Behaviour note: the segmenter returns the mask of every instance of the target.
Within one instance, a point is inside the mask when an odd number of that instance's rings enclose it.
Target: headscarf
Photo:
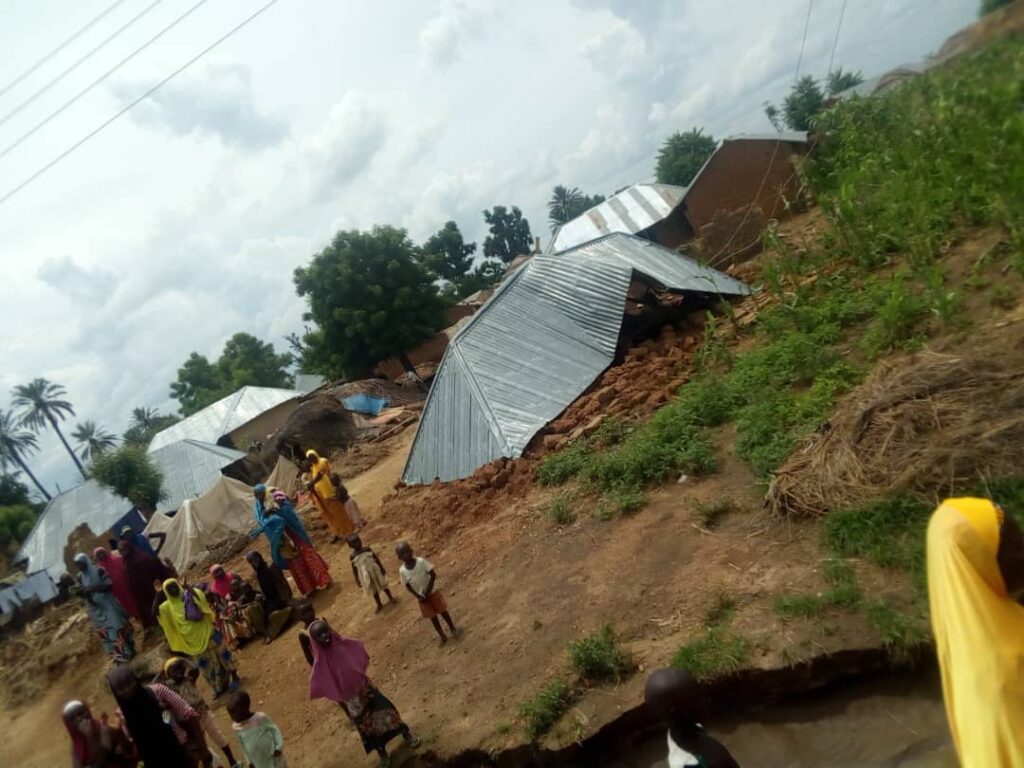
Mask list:
[[[261,483],[253,487],[254,494],[262,492],[272,497],[268,504],[265,496],[263,502],[258,498],[254,498],[254,517],[258,526],[250,535],[254,537],[262,533],[266,535],[270,544],[272,561],[279,567],[283,569],[288,567],[287,560],[280,554],[280,549],[286,529],[308,545],[313,544],[304,526],[287,497],[275,493],[276,489],[270,488]]]
[[[158,620],[171,650],[191,656],[196,656],[207,650],[213,630],[213,613],[202,590],[190,588],[192,597],[204,616],[196,622],[185,617],[184,591],[176,579],[168,579],[163,582],[163,589],[166,599],[160,606]],[[177,585],[181,594],[173,598],[167,588],[172,585]]]
[[[152,691],[140,683],[134,696],[127,698],[114,694],[131,737],[147,768],[178,768],[190,764],[172,729],[163,719],[163,710]],[[111,690],[131,677],[138,678],[126,664],[113,669],[107,677]]]
[[[369,663],[369,657],[362,642],[353,639],[344,638],[332,630],[330,645],[322,646],[311,636],[310,643],[314,659],[309,680],[309,699],[325,698],[340,703],[352,698],[363,690],[367,683],[366,671]]]
[[[111,581],[113,595],[128,614],[137,620],[141,615],[134,601],[127,578],[125,568],[125,562],[118,552],[110,552],[105,548],[101,546],[93,549],[93,559],[99,566],[105,570]],[[108,555],[101,563],[102,554]]]
[[[927,534],[927,570],[931,619],[941,673],[947,715],[959,758],[963,766],[1000,766],[1004,768],[1024,768],[1024,608],[1009,598],[997,560],[1002,512],[989,500],[973,498],[955,498],[944,501],[932,515]]]
[[[127,620],[126,614],[111,591],[82,594],[85,604],[85,609],[90,619],[98,629],[118,631],[122,628]],[[73,559],[75,563],[84,565],[84,569],[78,573],[77,578],[82,587],[112,586],[111,580],[104,569],[98,567],[83,553],[77,553]]]
[[[72,751],[78,763],[84,766],[90,764],[96,757],[91,753],[89,740],[87,736],[71,723],[71,716],[83,709],[90,721],[94,740],[100,733],[100,722],[93,718],[87,705],[79,700],[73,700],[66,703],[63,710],[62,717],[63,722],[69,734],[72,744]]]
[[[209,590],[220,597],[227,599],[230,595],[230,584],[233,574],[224,569],[224,573],[222,577],[218,578],[213,574],[216,569],[223,569],[223,565],[215,564],[210,567],[209,571],[211,578],[211,582],[209,586]]]
[[[125,575],[132,598],[142,617],[143,624],[149,626],[154,622],[151,613],[156,594],[153,585],[154,581],[166,579],[168,575],[167,569],[159,559],[145,552],[129,541],[128,556],[123,559]]]
[[[310,460],[311,466],[310,473],[311,477],[315,477],[318,473],[322,473],[321,477],[314,487],[315,492],[324,500],[336,498],[336,490],[331,477],[332,469],[329,461],[325,458],[320,457],[315,450],[310,449],[306,451],[306,457]]]
[[[289,606],[292,596],[291,589],[279,567],[268,565],[259,552],[252,551],[246,555],[246,559],[254,569],[260,589],[263,594],[267,610],[271,612],[283,609]]]
[[[141,533],[134,531],[131,527],[126,525],[122,529],[120,533],[120,538],[126,539],[140,550],[155,558],[159,556],[152,546],[147,536]]]

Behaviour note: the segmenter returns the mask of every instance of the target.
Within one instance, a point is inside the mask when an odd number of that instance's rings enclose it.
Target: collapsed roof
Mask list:
[[[161,511],[173,511],[178,509],[183,501],[203,495],[221,478],[221,470],[246,455],[240,451],[196,440],[186,439],[151,452],[150,457],[163,474],[162,487],[166,497],[156,506]]]
[[[276,406],[298,397],[300,393],[295,390],[250,386],[246,386],[156,434],[149,445],[150,452],[186,439],[215,444],[223,437]]]
[[[484,464],[500,457],[518,457],[535,434],[574,401],[614,359],[631,281],[635,274],[669,291],[709,296],[749,294],[749,289],[741,282],[664,247],[632,235],[612,234],[561,254],[535,256],[512,274],[451,342],[436,374],[402,478],[411,484],[467,477]]]

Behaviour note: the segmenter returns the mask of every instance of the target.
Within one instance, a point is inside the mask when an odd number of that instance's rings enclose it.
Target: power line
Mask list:
[[[52,58],[90,29],[97,23],[127,0],[117,0],[115,2],[95,17],[83,27],[69,37],[6,85],[0,89],[0,96],[2,96],[37,70]]]
[[[827,73],[831,74],[833,70],[834,59],[840,37],[840,32],[842,27],[848,0],[843,0],[832,47],[830,55]]]
[[[99,85],[111,75],[171,30],[206,3],[209,0],[200,0],[171,22],[146,42],[131,53],[48,116],[34,126],[11,144],[0,151],[0,158],[4,157],[17,147]]]
[[[178,75],[182,73],[208,53],[239,31],[278,2],[278,0],[271,0],[257,10],[181,66],[77,141],[60,154],[0,198],[0,206],[21,190],[73,152]]]
[[[813,5],[813,0],[808,0],[808,9],[805,19],[805,23],[794,78],[794,83],[796,83],[799,77],[804,52],[809,28],[809,24]]]
[[[69,74],[158,5],[164,0],[155,0],[153,2],[110,35],[41,88],[30,96],[0,120],[0,127],[45,93],[53,86]]]

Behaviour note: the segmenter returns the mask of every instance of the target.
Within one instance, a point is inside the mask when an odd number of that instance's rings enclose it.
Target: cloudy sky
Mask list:
[[[760,105],[783,97],[795,73],[808,0],[700,2],[686,0],[389,0],[373,3],[280,0],[264,14],[0,206],[0,276],[5,294],[0,337],[0,408],[7,408],[11,386],[41,376],[65,385],[79,415],[121,432],[134,405],[174,409],[167,388],[181,362],[194,350],[215,358],[228,336],[244,330],[283,347],[283,336],[301,328],[302,302],[295,296],[290,276],[340,228],[400,224],[419,241],[452,218],[475,240],[483,237],[482,209],[499,203],[520,205],[538,234],[547,235],[544,201],[558,182],[605,194],[624,184],[651,179],[655,150],[669,132],[702,125],[716,137],[769,129]],[[198,0],[122,0],[107,16],[29,76],[0,94],[0,197],[262,6],[266,0],[210,0],[27,139],[22,137],[190,8]],[[975,18],[977,0],[859,0],[847,4],[834,61],[870,76],[935,51],[946,37]],[[0,90],[111,4],[112,0],[7,2],[0,27]],[[825,74],[843,0],[814,1],[801,73]],[[46,437],[35,462],[48,485],[67,488],[75,476],[55,440]],[[65,77],[60,75],[137,15],[138,19]]]

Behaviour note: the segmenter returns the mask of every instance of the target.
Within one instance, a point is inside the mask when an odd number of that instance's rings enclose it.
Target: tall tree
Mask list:
[[[286,388],[293,386],[293,378],[287,369],[294,361],[290,354],[277,354],[272,344],[263,342],[247,333],[237,333],[227,341],[218,360],[213,364],[203,355],[193,352],[179,370],[177,380],[171,384],[171,396],[179,401],[181,413],[188,416],[245,386],[258,386]]]
[[[844,71],[841,67],[829,73],[826,79],[827,92],[830,97],[834,96],[850,88],[857,86],[864,82],[864,77],[860,71],[852,72]]]
[[[147,447],[155,434],[178,422],[179,418],[173,415],[163,415],[157,409],[149,407],[137,407],[132,410],[132,415],[128,428],[122,437],[126,444]]]
[[[113,448],[116,444],[116,437],[108,432],[91,420],[87,420],[77,425],[71,436],[77,443],[82,460],[87,461],[106,450]]]
[[[478,250],[475,242],[466,243],[455,221],[448,221],[440,230],[429,238],[422,246],[422,263],[439,278],[456,286],[473,268],[473,254]]]
[[[766,102],[764,106],[765,114],[777,130],[782,130],[783,125],[794,131],[809,131],[814,119],[825,106],[826,94],[817,80],[809,75],[805,75],[792,85],[790,92],[785,98],[781,109],[772,104]],[[849,81],[851,87],[864,79],[858,73],[843,73],[841,69],[829,76],[829,96],[839,92],[831,90],[831,85],[842,86]]]
[[[409,371],[413,368],[405,353],[435,334],[445,323],[445,306],[431,275],[417,260],[417,251],[404,229],[377,225],[370,231],[347,230],[338,232],[329,246],[313,257],[309,266],[295,269],[294,281],[298,295],[306,298],[309,309],[303,317],[317,326],[304,333],[302,369],[334,378],[362,375],[386,358],[397,357]]]
[[[655,170],[657,182],[682,186],[689,185],[697,173],[717,147],[714,137],[703,133],[703,128],[695,128],[685,132],[675,132],[666,139],[658,153]]]
[[[116,450],[105,451],[95,456],[90,468],[93,479],[116,494],[128,499],[132,504],[147,512],[154,512],[158,503],[165,495],[162,489],[163,474],[152,461],[143,447],[126,445]]]
[[[19,415],[22,425],[36,432],[49,425],[55,432],[84,479],[87,477],[84,467],[69,444],[60,428],[58,420],[62,421],[68,416],[74,416],[75,412],[71,403],[64,399],[66,392],[65,387],[42,378],[36,378],[28,384],[15,386],[12,401],[15,408],[20,409]]]
[[[562,185],[556,185],[553,190],[552,195],[548,202],[549,221],[552,231],[562,224],[572,220],[605,200],[604,195],[597,195],[589,196],[584,194],[576,187],[568,188]]]
[[[0,547],[7,547],[13,544],[20,544],[27,538],[33,527],[37,516],[36,510],[28,504],[7,505],[0,506]]]
[[[52,497],[31,470],[26,461],[27,456],[38,448],[35,434],[22,428],[12,412],[6,411],[0,411],[0,469],[5,470],[12,467],[16,467],[28,476],[44,498],[49,501]]]
[[[532,250],[532,236],[528,220],[524,218],[521,211],[516,205],[508,209],[504,206],[497,206],[482,213],[489,228],[490,234],[486,237],[483,246],[483,252],[486,258],[495,258],[507,264],[520,255],[529,254]]]

